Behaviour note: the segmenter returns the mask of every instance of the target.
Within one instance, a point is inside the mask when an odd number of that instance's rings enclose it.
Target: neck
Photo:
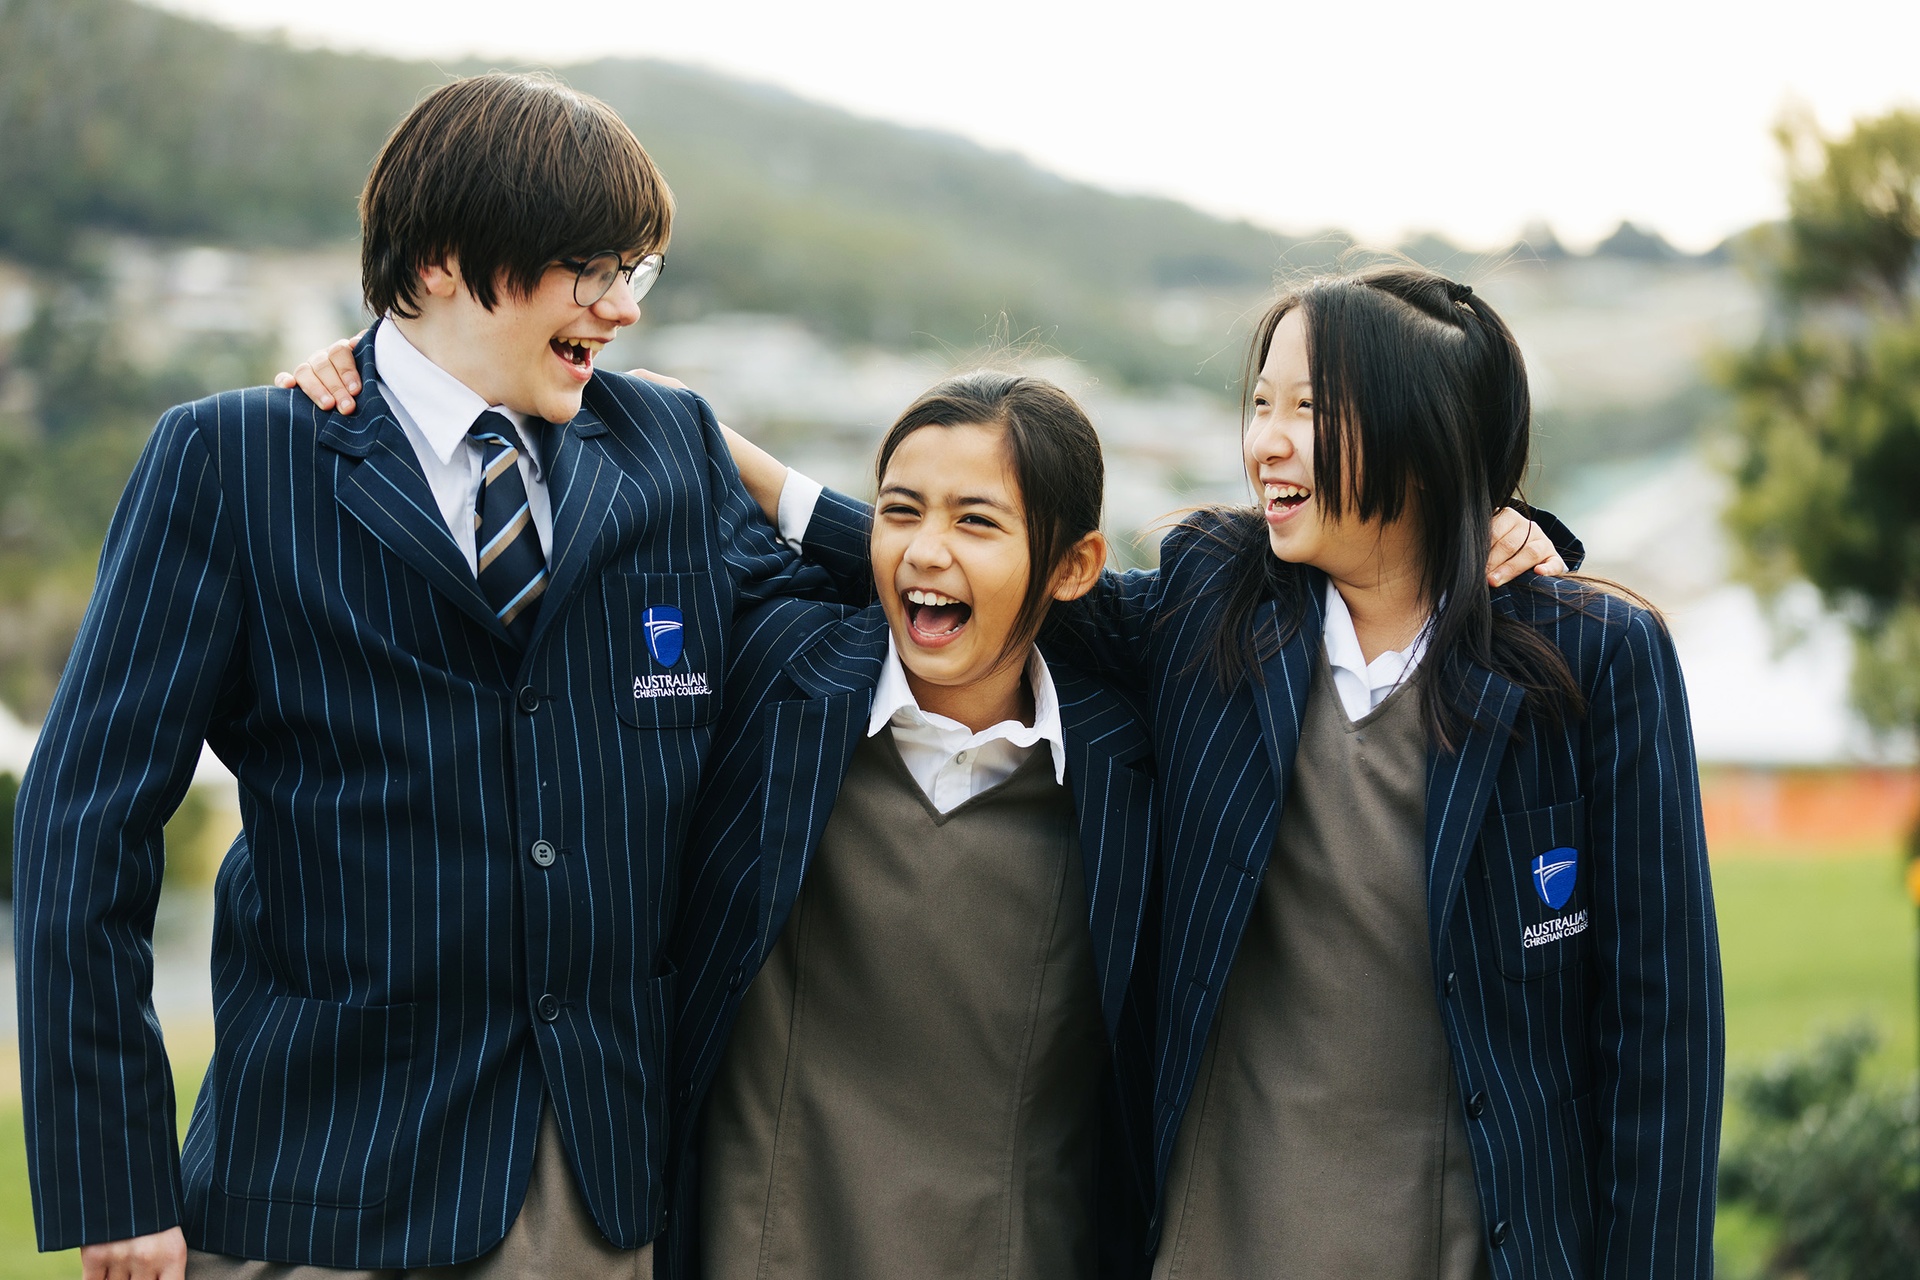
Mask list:
[[[963,686],[946,686],[924,682],[909,669],[905,671],[907,683],[921,710],[953,719],[976,733],[1001,722],[1015,720],[1024,725],[1031,725],[1035,715],[1035,701],[1025,674],[1025,662],[1015,662],[981,680]]]
[[[451,375],[491,405],[504,402],[491,390],[482,344],[459,332],[457,324],[431,305],[435,300],[430,297],[422,301],[419,315],[411,320],[391,315],[387,319],[413,347],[440,369]]]
[[[1402,651],[1413,643],[1431,616],[1431,603],[1427,600],[1416,559],[1409,555],[1391,555],[1383,544],[1380,555],[1348,573],[1329,572],[1332,579],[1350,613],[1364,660],[1371,662],[1383,652]]]

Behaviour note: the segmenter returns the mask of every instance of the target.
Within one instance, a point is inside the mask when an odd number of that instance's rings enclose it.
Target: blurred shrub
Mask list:
[[[1746,1207],[1778,1227],[1777,1245],[1761,1276],[1813,1280],[1912,1280],[1920,1271],[1920,1098],[1912,1088],[1894,1091],[1863,1085],[1860,1066],[1878,1043],[1873,1031],[1863,1026],[1827,1036],[1806,1053],[1789,1056],[1734,1083],[1733,1094],[1747,1121],[1746,1131],[1723,1151],[1720,1179],[1722,1200]]]

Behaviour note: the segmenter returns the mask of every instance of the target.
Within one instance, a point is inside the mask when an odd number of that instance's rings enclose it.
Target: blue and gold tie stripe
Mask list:
[[[489,409],[477,418],[468,433],[482,451],[483,474],[475,506],[476,570],[482,593],[512,637],[523,647],[530,638],[547,583],[547,566],[531,516],[527,491],[518,463],[523,445],[513,424],[502,415]]]

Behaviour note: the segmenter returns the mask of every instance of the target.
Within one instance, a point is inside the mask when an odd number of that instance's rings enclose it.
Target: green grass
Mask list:
[[[1874,1022],[1884,1039],[1872,1070],[1886,1081],[1912,1075],[1915,1059],[1915,912],[1901,888],[1895,854],[1889,849],[1827,859],[1730,858],[1717,861],[1713,869],[1726,985],[1730,1074],[1760,1065],[1776,1053],[1804,1046],[1822,1030],[1864,1018]],[[17,1102],[0,1102],[0,1280],[76,1279],[80,1271],[76,1254],[36,1255],[27,1189],[21,1117]],[[1765,1255],[1770,1234],[1765,1223],[1734,1211],[1723,1213],[1717,1239],[1725,1276],[1749,1275]],[[204,1063],[182,1063],[176,1079],[183,1127]]]
[[[1761,1065],[1778,1052],[1806,1045],[1822,1031],[1863,1019],[1875,1024],[1883,1043],[1871,1066],[1875,1076],[1889,1080],[1910,1076],[1916,1067],[1916,911],[1903,890],[1899,857],[1891,848],[1831,859],[1731,858],[1716,861],[1713,872],[1726,989],[1729,1075]]]

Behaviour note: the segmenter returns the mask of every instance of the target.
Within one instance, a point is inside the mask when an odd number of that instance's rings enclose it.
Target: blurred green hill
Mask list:
[[[351,329],[355,197],[387,132],[426,91],[483,63],[445,65],[301,48],[122,0],[0,0],[0,699],[31,720],[44,711],[90,588],[102,533],[134,457],[163,407],[220,387],[262,381],[290,353]],[[611,59],[559,68],[564,80],[613,104],[662,164],[680,205],[666,285],[649,298],[645,329],[743,312],[790,316],[830,347],[932,352],[943,363],[995,343],[1066,354],[1106,390],[1156,396],[1180,386],[1231,399],[1245,327],[1279,274],[1332,266],[1355,246],[1343,232],[1301,238],[1206,214],[1172,200],[1122,195],[1072,181],[950,135],[868,120],[762,86],[655,60]],[[1650,233],[1627,226],[1589,255],[1569,254],[1543,226],[1514,247],[1483,256],[1427,234],[1400,246],[1406,256],[1494,290],[1524,339],[1541,388],[1540,455],[1550,481],[1593,462],[1684,443],[1709,411],[1689,369],[1707,329],[1748,309],[1725,254],[1687,259]],[[1235,471],[1232,422],[1216,440],[1179,411],[1159,412],[1125,438],[1108,419],[1115,490],[1123,495],[1213,470]],[[196,254],[252,271],[250,301],[160,282]],[[301,288],[304,328],[286,319]]]
[[[614,105],[661,163],[681,205],[662,320],[733,309],[791,313],[829,337],[895,346],[976,344],[993,328],[1028,335],[1132,383],[1190,379],[1223,334],[1169,341],[1155,306],[1170,291],[1196,291],[1242,307],[1268,287],[1283,254],[1327,261],[1350,245],[1343,236],[1302,244],[1246,223],[1218,220],[1170,200],[1122,196],[1073,182],[954,137],[862,119],[773,90],[681,66],[626,58],[564,67],[564,79]],[[296,48],[119,0],[0,0],[0,253],[40,265],[64,264],[93,230],[251,245],[296,245],[355,236],[354,202],[371,160],[390,128],[426,90],[481,64],[446,66]]]

